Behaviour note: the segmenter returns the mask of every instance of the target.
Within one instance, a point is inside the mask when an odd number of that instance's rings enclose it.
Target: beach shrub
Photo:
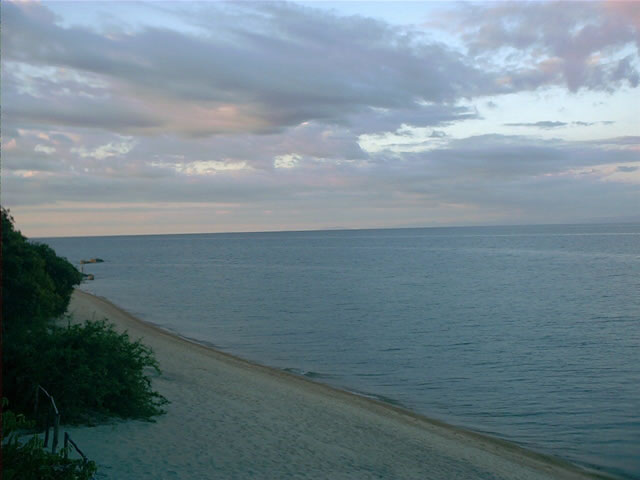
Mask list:
[[[94,423],[112,416],[150,420],[152,416],[163,413],[162,406],[167,403],[166,399],[152,389],[150,374],[161,372],[151,350],[139,341],[132,341],[126,333],[117,333],[111,324],[104,321],[88,321],[81,325],[50,326],[45,335],[37,335],[21,346],[12,359],[15,367],[13,388],[19,402],[19,411],[28,412],[33,408],[34,391],[37,385],[41,385],[55,398],[63,423]]]
[[[44,449],[42,440],[33,434],[25,442],[24,437],[29,436],[23,432],[33,427],[33,422],[28,421],[24,416],[4,409],[9,401],[3,397],[2,428],[2,478],[6,480],[90,480],[97,469],[94,462],[65,458],[65,451],[54,454]]]
[[[151,350],[139,341],[132,341],[126,333],[119,333],[106,321],[88,321],[81,325],[69,325],[65,327],[52,327],[48,336],[34,343],[34,351],[38,352],[37,363],[29,375],[53,395],[62,414],[62,421],[66,423],[85,423],[111,416],[145,419],[163,413],[162,406],[167,403],[166,399],[152,389],[150,374],[159,374],[160,370]]]

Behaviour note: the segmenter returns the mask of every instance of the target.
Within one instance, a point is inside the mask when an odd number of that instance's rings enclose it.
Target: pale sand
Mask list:
[[[181,338],[139,320],[105,300],[77,290],[68,309],[77,320],[106,318],[153,349],[164,374],[153,379],[154,387],[171,401],[166,414],[157,418],[157,422],[123,421],[104,426],[66,428],[85,453],[99,465],[99,478],[128,479],[156,479],[173,478],[196,479],[279,479],[288,478],[355,479],[379,478],[392,479],[568,479],[597,478],[569,464],[522,449],[512,444],[456,428],[395,407],[326,386],[279,370],[257,365]]]

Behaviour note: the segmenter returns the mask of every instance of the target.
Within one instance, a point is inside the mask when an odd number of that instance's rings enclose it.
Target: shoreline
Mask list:
[[[134,438],[154,432],[160,442],[166,433],[177,446],[201,436],[211,441],[201,422],[187,423],[193,414],[215,422],[217,433],[221,419],[231,433],[239,429],[247,434],[229,438],[234,445],[237,460],[210,474],[218,478],[242,478],[256,475],[260,478],[300,477],[304,471],[305,478],[350,478],[423,478],[426,473],[432,478],[531,478],[615,478],[604,473],[587,469],[553,456],[532,451],[511,442],[449,424],[376,399],[314,381],[306,377],[246,360],[140,319],[104,298],[76,289],[69,310],[76,321],[107,318],[120,331],[127,330],[132,339],[140,339],[153,349],[164,375],[154,378],[154,387],[172,401],[166,408],[168,413],[154,423],[130,421],[100,427],[75,427],[69,429],[82,445],[95,444],[99,453],[100,441],[115,444],[119,436],[135,433]],[[89,455],[100,465],[126,458],[126,452],[118,451],[117,444],[103,460],[93,454],[93,446],[87,448]],[[178,433],[170,422],[191,428],[183,438],[174,438]],[[150,478],[183,478],[178,471],[170,475],[154,473]],[[252,449],[276,458],[251,458]],[[227,410],[207,411],[220,401],[228,406]],[[275,450],[270,433],[277,432]],[[362,435],[367,429],[375,432],[376,436]],[[170,461],[163,472],[173,472]],[[159,450],[156,454],[167,462],[166,456]],[[186,477],[202,474],[195,470]],[[212,403],[203,400],[203,396],[211,397]],[[257,421],[246,420],[250,413]],[[207,378],[199,372],[209,372]],[[238,454],[237,449],[249,449]],[[255,439],[264,439],[264,445]],[[154,450],[146,452],[153,457]]]

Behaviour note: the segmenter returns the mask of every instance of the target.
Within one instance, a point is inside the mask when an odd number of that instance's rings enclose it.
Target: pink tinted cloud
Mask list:
[[[640,3],[633,1],[607,0],[604,5],[606,10],[613,16],[619,17],[621,20],[634,26],[637,31],[636,34],[640,33]]]

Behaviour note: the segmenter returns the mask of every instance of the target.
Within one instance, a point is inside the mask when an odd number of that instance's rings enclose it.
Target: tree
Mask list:
[[[49,320],[59,316],[65,312],[73,289],[82,279],[81,273],[65,259],[57,256],[48,245],[30,243],[14,226],[14,221],[8,210],[2,208],[1,215],[2,221],[2,334],[12,336],[11,340],[19,341],[31,331],[45,328]]]

